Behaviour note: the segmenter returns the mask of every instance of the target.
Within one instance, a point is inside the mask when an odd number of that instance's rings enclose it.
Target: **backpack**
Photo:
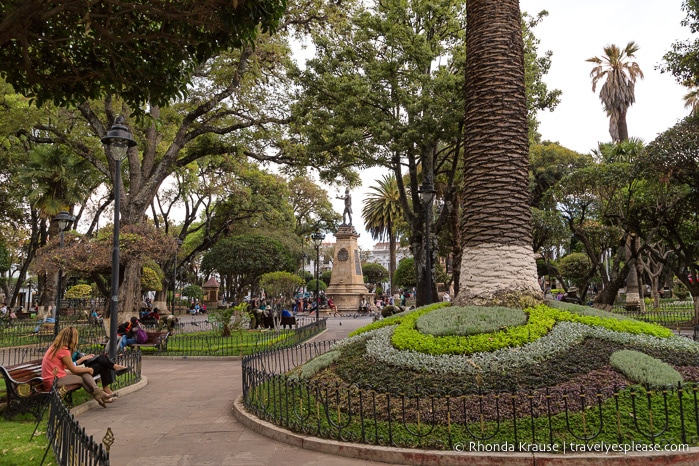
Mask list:
[[[148,340],[148,336],[146,332],[143,328],[139,327],[138,326],[135,330],[135,334],[136,342],[139,344],[143,344],[147,342]]]

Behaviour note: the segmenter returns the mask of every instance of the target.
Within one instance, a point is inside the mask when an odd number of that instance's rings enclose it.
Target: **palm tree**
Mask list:
[[[635,53],[639,50],[639,46],[631,40],[622,51],[617,45],[609,45],[604,48],[604,55],[600,57],[593,57],[586,60],[596,65],[589,74],[592,78],[592,90],[595,91],[597,83],[602,79],[606,79],[600,90],[599,97],[610,120],[609,130],[613,141],[617,142],[628,139],[628,131],[626,119],[627,110],[635,101],[635,83],[638,77],[643,78],[643,73],[636,62],[629,62],[628,59],[635,58]]]
[[[22,186],[26,186],[28,191],[27,196],[33,211],[37,211],[40,218],[48,223],[48,230],[39,234],[45,241],[46,235],[52,238],[58,234],[58,223],[52,220],[59,211],[64,210],[72,211],[75,204],[82,204],[99,183],[97,171],[86,160],[78,157],[64,146],[50,144],[41,144],[31,149],[24,165],[19,172],[19,178]],[[41,304],[47,306],[55,303],[55,280],[48,277],[40,277],[40,288],[44,291],[41,296]],[[24,280],[23,274],[19,277]]]
[[[403,216],[400,204],[400,193],[394,174],[385,175],[378,185],[370,188],[370,192],[365,199],[362,214],[366,229],[374,240],[382,241],[388,238],[389,246],[389,275],[390,293],[394,294],[393,279],[396,268],[396,254],[397,226]]]
[[[519,0],[470,0],[467,8],[465,88],[464,174],[462,232],[463,247],[459,293],[456,298],[456,304],[499,305],[520,306],[523,299],[538,300],[543,298],[538,281],[532,242],[528,187],[528,130],[524,70],[524,57]]]
[[[695,115],[699,113],[699,86],[692,84],[687,84],[688,92],[683,97],[685,104],[685,108],[690,108],[690,115]]]

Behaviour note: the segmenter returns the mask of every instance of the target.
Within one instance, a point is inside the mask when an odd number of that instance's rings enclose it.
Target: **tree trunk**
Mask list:
[[[396,291],[394,288],[394,278],[396,267],[396,235],[390,231],[393,227],[389,227],[389,266],[388,270],[389,274],[389,295],[392,296]]]
[[[641,309],[641,298],[639,290],[639,285],[637,263],[637,257],[636,253],[637,249],[637,244],[639,240],[635,235],[628,235],[626,247],[626,260],[630,263],[626,281],[626,300],[625,309],[631,311],[637,311]]]
[[[524,75],[523,43],[519,2],[515,0],[470,0],[467,11],[466,46],[467,51],[465,94],[466,109],[464,139],[464,175],[462,232],[463,244],[459,293],[456,298],[456,304],[501,305],[514,307],[544,299],[538,281],[532,242],[528,186],[528,130]]]

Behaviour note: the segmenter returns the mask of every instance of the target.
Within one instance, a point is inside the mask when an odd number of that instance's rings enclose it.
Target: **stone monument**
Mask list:
[[[345,196],[337,198],[345,200],[345,209],[343,213],[343,223],[335,233],[336,241],[334,252],[334,258],[330,284],[325,293],[332,298],[339,311],[345,311],[358,312],[360,302],[364,297],[369,304],[373,305],[373,294],[369,292],[364,283],[359,250],[357,243],[358,234],[352,225],[352,218],[351,197],[347,188]]]

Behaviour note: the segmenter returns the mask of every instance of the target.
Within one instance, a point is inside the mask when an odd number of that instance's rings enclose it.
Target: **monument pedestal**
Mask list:
[[[326,291],[326,295],[332,298],[339,311],[357,312],[362,298],[366,299],[368,304],[373,305],[373,294],[369,293],[364,283],[359,250],[356,240],[359,236],[353,226],[342,224],[335,234],[336,240],[333,266],[330,284]]]

